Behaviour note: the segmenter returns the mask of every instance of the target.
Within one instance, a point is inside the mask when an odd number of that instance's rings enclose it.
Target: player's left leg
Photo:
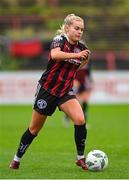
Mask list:
[[[68,115],[74,123],[74,129],[75,127],[74,135],[77,151],[77,159],[76,163],[77,165],[82,167],[85,170],[87,170],[87,167],[85,163],[85,158],[84,154],[85,148],[85,143],[87,135],[87,131],[85,123],[84,115],[81,107],[77,99],[70,99],[64,103],[60,105],[60,109]]]

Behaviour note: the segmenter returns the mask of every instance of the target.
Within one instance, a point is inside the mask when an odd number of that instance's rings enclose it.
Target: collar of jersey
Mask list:
[[[63,34],[64,36],[70,44],[71,45],[73,46],[78,44],[78,42],[74,43],[76,44],[71,44],[67,35],[68,34],[63,33],[65,34]]]

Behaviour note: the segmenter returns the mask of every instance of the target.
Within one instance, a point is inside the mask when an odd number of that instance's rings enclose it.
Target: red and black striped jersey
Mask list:
[[[73,81],[76,75],[76,72],[82,61],[81,59],[66,59],[62,61],[57,61],[52,59],[51,55],[49,52],[48,60],[48,64],[46,70],[42,75],[39,81],[43,88],[44,89],[52,95],[56,96],[57,97],[61,97],[67,93],[71,90],[73,85]],[[51,49],[58,47],[60,47],[62,52],[77,53],[87,48],[83,43],[79,42],[78,42],[74,45],[70,44],[66,36],[64,35],[57,35],[53,40],[51,44]]]

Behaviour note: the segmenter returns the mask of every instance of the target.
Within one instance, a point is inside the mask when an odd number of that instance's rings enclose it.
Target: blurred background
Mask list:
[[[99,79],[95,79],[95,88],[98,89],[97,84],[99,84],[99,91],[105,86],[106,89],[113,91],[114,94],[116,90],[119,97],[124,96],[127,102],[129,99],[129,76],[128,72],[129,68],[129,0],[26,0],[0,0],[0,69],[1,73],[0,84],[0,97],[2,96],[5,102],[3,91],[6,88],[5,79],[3,83],[3,76],[11,77],[6,72],[9,71],[13,72],[24,71],[33,71],[45,70],[47,62],[47,57],[51,41],[56,31],[62,23],[66,15],[70,13],[74,13],[84,18],[86,27],[84,34],[84,38],[88,46],[92,53],[91,59],[92,63],[92,71],[95,72],[106,71],[104,74],[108,72],[105,77],[101,74],[92,76],[98,77]],[[27,87],[27,82],[22,82],[19,86]],[[107,81],[103,80],[99,77],[103,77],[110,81]],[[113,74],[115,70],[117,76]],[[8,83],[11,81],[6,79]],[[123,85],[119,83],[123,81]],[[14,74],[15,78],[18,75]],[[38,77],[40,77],[41,72]],[[115,80],[110,78],[115,78]],[[31,84],[32,87],[33,82]]]

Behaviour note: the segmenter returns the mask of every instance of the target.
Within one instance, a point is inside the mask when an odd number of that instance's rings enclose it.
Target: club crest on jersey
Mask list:
[[[45,100],[41,99],[40,98],[37,102],[37,105],[39,109],[45,109],[47,105],[47,102]]]

